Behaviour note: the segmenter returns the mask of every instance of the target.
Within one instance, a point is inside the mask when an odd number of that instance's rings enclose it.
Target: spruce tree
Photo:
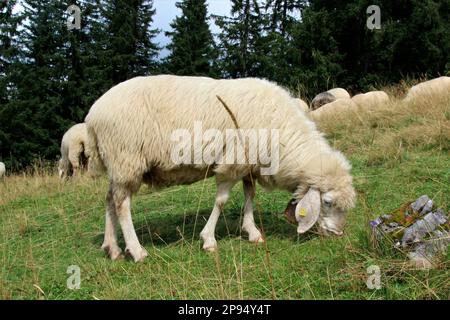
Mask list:
[[[0,160],[7,163],[8,168],[11,165],[10,160],[12,135],[11,134],[11,120],[15,115],[10,105],[17,97],[17,91],[16,80],[19,75],[17,67],[21,56],[21,51],[17,44],[18,36],[18,27],[24,17],[20,14],[13,14],[13,9],[17,1],[0,2]]]
[[[300,21],[299,13],[307,6],[307,0],[268,0],[265,2],[266,18],[266,41],[268,48],[268,53],[264,55],[267,61],[264,72],[267,77],[280,83],[287,85],[295,86],[298,82],[297,78],[293,77],[293,68],[295,68],[295,61],[298,61],[299,50],[291,45],[293,41],[293,36],[294,28]]]
[[[330,45],[321,50],[322,55],[327,53],[323,60],[331,62],[330,66],[337,62],[342,70],[332,78],[333,82],[338,83],[343,86],[352,86],[355,92],[369,90],[377,86],[399,81],[406,77],[420,77],[425,75],[429,77],[435,77],[443,74],[450,59],[450,0],[409,0],[395,1],[381,0],[377,2],[381,11],[381,29],[369,30],[366,25],[367,16],[366,8],[373,3],[368,0],[338,1],[328,0],[311,0],[304,16],[306,20],[315,19],[320,16],[326,23],[323,28],[323,39],[330,38]],[[306,21],[302,21],[301,25],[296,26],[298,30],[303,29]],[[321,24],[313,23],[317,28]],[[324,80],[321,86],[325,90]],[[307,38],[309,34],[303,33]],[[340,58],[336,59],[339,54]]]
[[[265,9],[270,12],[270,27],[271,31],[277,31],[284,37],[290,30],[295,22],[295,18],[291,15],[294,11],[304,9],[307,5],[307,0],[267,0],[265,4]]]
[[[153,21],[153,16],[156,12],[153,8],[153,1],[141,0],[115,0],[111,1],[102,1],[105,9],[102,13],[106,19],[107,28],[109,37],[106,47],[106,57],[110,61],[107,66],[108,74],[113,85],[139,75],[147,75],[154,71],[157,67],[155,59],[159,50],[158,46],[152,42],[153,38],[157,35],[158,30],[150,28]]]
[[[223,30],[219,36],[221,53],[220,62],[220,66],[225,76],[233,78],[255,76],[263,76],[263,72],[266,59],[267,48],[264,37],[264,29],[267,23],[261,11],[260,4],[255,0],[232,0],[231,17],[221,16],[215,16],[217,25]]]
[[[65,37],[66,27],[63,15],[67,7],[62,2],[54,0],[28,0],[24,2],[24,16],[28,19],[19,36],[17,45],[24,54],[20,61],[16,66],[16,72],[19,76],[15,80],[17,92],[14,100],[10,101],[6,107],[8,114],[13,116],[9,118],[9,129],[10,143],[8,147],[10,160],[15,167],[28,164],[37,157],[52,158],[58,153],[58,142],[66,122],[64,120],[72,112],[63,105],[63,91],[61,83],[67,80],[67,65],[63,50],[65,43]]]
[[[213,77],[217,75],[215,64],[216,56],[216,51],[212,34],[209,28],[207,10],[206,0],[183,0],[175,4],[182,11],[181,16],[177,17],[171,24],[173,31],[165,33],[171,38],[171,42],[167,47],[170,51],[169,55],[165,60],[165,70],[172,74],[183,75],[211,76]]]
[[[334,31],[334,22],[333,18],[327,11],[322,9],[317,11],[309,7],[302,11],[302,21],[294,27],[292,35],[292,40],[289,44],[290,59],[292,67],[290,74],[291,78],[288,81],[290,85],[301,84],[309,94],[311,98],[318,92],[323,91],[337,84],[344,86],[340,81],[343,71],[342,65],[343,57],[339,49],[339,44],[335,39],[333,35]]]
[[[12,13],[13,9],[17,2],[18,1],[9,1],[7,2],[0,2],[0,105],[5,105],[13,93],[10,91],[15,88],[11,88],[12,68],[14,63],[19,57],[19,51],[16,43],[18,34],[17,28],[22,19],[21,15]]]

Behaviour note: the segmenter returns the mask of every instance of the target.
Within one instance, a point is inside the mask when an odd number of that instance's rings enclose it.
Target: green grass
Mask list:
[[[350,212],[345,236],[341,238],[326,238],[315,235],[297,236],[295,227],[287,223],[281,214],[291,196],[283,192],[268,193],[258,189],[256,200],[256,219],[265,232],[267,245],[256,246],[248,242],[241,233],[240,224],[243,198],[240,185],[236,186],[217,227],[218,253],[206,253],[202,251],[198,233],[204,225],[214,199],[215,184],[212,178],[186,187],[175,187],[156,192],[143,188],[133,201],[133,217],[140,240],[149,252],[146,262],[135,264],[129,259],[111,262],[100,249],[103,229],[103,203],[107,180],[93,181],[84,178],[74,182],[60,184],[55,177],[46,177],[47,188],[41,190],[35,186],[42,178],[37,177],[26,188],[31,188],[32,195],[16,195],[0,206],[1,241],[0,246],[0,293],[2,298],[13,299],[220,299],[272,299],[416,299],[420,298],[449,299],[449,261],[447,256],[435,270],[427,271],[414,270],[403,255],[379,255],[372,249],[368,240],[368,220],[426,192],[439,204],[449,207],[449,155],[412,153],[397,167],[384,166],[367,166],[363,156],[351,156],[355,185],[359,195],[357,207]],[[366,267],[377,264],[381,269],[382,290],[369,290],[366,286]],[[81,267],[81,288],[77,290],[66,289],[67,269],[71,264]],[[25,178],[11,179],[11,183],[25,184]]]
[[[107,179],[92,180],[86,177],[63,183],[53,174],[37,170],[31,174],[13,175],[0,182],[0,298],[7,299],[316,299],[450,299],[450,262],[448,253],[431,271],[419,270],[410,265],[404,253],[392,250],[376,251],[370,240],[369,220],[397,208],[405,202],[426,193],[441,207],[450,210],[450,132],[449,103],[431,103],[426,107],[403,106],[398,103],[386,110],[343,120],[337,125],[335,121],[320,123],[331,144],[345,153],[353,165],[354,184],[358,194],[357,206],[349,213],[345,235],[341,237],[322,237],[315,234],[297,235],[295,226],[288,224],[281,213],[292,196],[280,191],[269,193],[257,189],[255,219],[264,232],[266,243],[258,246],[248,242],[241,230],[243,196],[240,183],[235,188],[216,229],[219,250],[215,253],[203,252],[198,235],[204,225],[212,207],[215,191],[214,180],[210,179],[188,186],[179,186],[152,192],[144,186],[133,200],[133,219],[141,242],[149,252],[149,257],[142,263],[136,264],[129,259],[111,262],[100,248],[103,239],[104,221],[104,201],[107,188]],[[366,287],[367,266],[378,265],[381,271],[381,290],[371,290]],[[81,268],[81,286],[79,290],[68,290],[66,283],[68,278],[67,269],[72,264]]]

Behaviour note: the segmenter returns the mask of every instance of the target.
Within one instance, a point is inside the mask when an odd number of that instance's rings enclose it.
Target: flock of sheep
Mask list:
[[[383,91],[372,91],[365,93],[358,94],[352,97],[345,89],[339,88],[335,88],[319,94],[312,100],[310,107],[305,101],[298,99],[298,105],[306,112],[308,112],[309,117],[314,120],[319,121],[327,117],[336,117],[340,115],[344,115],[349,112],[359,113],[376,109],[377,107],[385,105],[389,103],[390,99],[387,93]],[[450,77],[443,76],[438,78],[423,82],[411,87],[403,101],[406,103],[411,103],[415,101],[422,101],[425,99],[440,96],[445,96],[450,94]]]
[[[316,96],[309,107],[303,100],[294,98],[284,89],[268,81],[256,79],[217,80],[200,77],[183,77],[163,75],[135,78],[117,85],[108,91],[93,104],[83,124],[78,124],[69,129],[62,139],[58,174],[63,178],[78,174],[83,166],[92,172],[106,171],[110,181],[107,198],[104,241],[102,247],[114,261],[123,253],[117,242],[116,226],[120,225],[126,244],[125,251],[137,262],[148,256],[146,251],[140,244],[131,219],[131,198],[143,183],[160,188],[175,185],[192,183],[210,176],[216,176],[217,192],[212,212],[201,234],[204,250],[212,251],[218,248],[214,233],[218,219],[233,186],[243,180],[244,202],[243,230],[247,232],[251,242],[264,242],[263,236],[255,224],[253,214],[253,199],[255,195],[255,181],[267,189],[279,188],[292,192],[292,199],[286,209],[287,217],[298,224],[297,232],[304,233],[316,224],[320,233],[327,235],[342,235],[347,211],[355,205],[355,192],[353,188],[350,164],[340,152],[332,149],[321,133],[317,130],[314,122],[327,115],[349,111],[359,112],[364,109],[372,109],[389,101],[388,95],[382,91],[374,91],[350,97],[347,91],[340,88],[332,89]],[[279,130],[279,171],[272,175],[262,175],[259,170],[264,164],[221,164],[219,157],[213,166],[206,163],[174,164],[169,155],[175,144],[170,138],[172,132],[180,127],[193,131],[194,121],[201,121],[205,130],[212,129],[223,131],[229,128],[257,129],[274,128]],[[404,100],[410,101],[425,93],[450,93],[450,77],[441,77],[417,85],[411,88]],[[201,141],[201,149],[212,148],[207,142]],[[4,164],[0,163],[0,177],[5,174]]]

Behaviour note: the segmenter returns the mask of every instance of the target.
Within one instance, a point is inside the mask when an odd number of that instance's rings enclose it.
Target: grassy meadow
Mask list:
[[[378,250],[372,246],[369,224],[370,220],[424,194],[428,194],[440,206],[450,211],[450,100],[437,99],[406,106],[395,100],[390,104],[374,111],[329,119],[318,124],[333,146],[343,151],[352,163],[355,188],[358,194],[357,206],[349,213],[345,236],[325,238],[313,233],[297,236],[296,228],[285,220],[282,213],[290,197],[289,193],[277,191],[270,193],[258,188],[255,204],[255,219],[264,232],[266,244],[258,245],[249,243],[240,227],[243,205],[242,184],[236,185],[217,226],[218,252],[204,253],[198,235],[206,222],[214,201],[215,183],[210,179],[188,186],[179,186],[157,191],[143,187],[133,201],[133,219],[140,240],[150,254],[144,262],[135,264],[129,258],[111,262],[100,248],[103,239],[104,221],[104,201],[107,188],[107,178],[93,180],[85,176],[61,183],[52,168],[35,167],[26,173],[7,176],[0,184],[0,299],[450,299],[450,265],[449,254],[441,258],[433,270],[420,270],[409,264],[404,253],[392,250]],[[381,273],[381,290],[367,289],[367,268],[372,265],[379,265]],[[72,264],[80,267],[81,283],[79,291],[67,289],[68,269]],[[124,248],[123,238],[119,232],[120,246]],[[394,87],[389,93],[397,94]]]

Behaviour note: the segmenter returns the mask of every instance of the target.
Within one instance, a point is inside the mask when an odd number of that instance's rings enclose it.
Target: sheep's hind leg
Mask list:
[[[256,226],[254,221],[253,208],[253,201],[255,194],[255,189],[254,182],[250,179],[243,179],[243,186],[245,198],[244,213],[242,229],[248,233],[250,242],[259,243],[265,242],[259,229]]]
[[[117,216],[115,210],[115,206],[112,192],[112,188],[110,188],[107,195],[106,200],[107,204],[105,222],[105,229],[104,240],[101,248],[108,253],[109,257],[113,260],[118,259],[121,255],[122,250],[120,248],[117,243]]]
[[[80,156],[80,151],[78,150],[69,150],[68,158],[72,168],[72,175],[73,177],[77,177],[79,173],[79,169],[80,165],[79,166]]]
[[[211,214],[205,226],[201,232],[200,235],[204,242],[203,247],[204,250],[212,252],[217,249],[217,242],[214,235],[217,222],[220,214],[225,204],[229,197],[230,192],[235,183],[236,182],[225,181],[223,182],[217,182],[217,191],[215,200],[215,204]]]
[[[115,208],[119,223],[121,227],[123,235],[125,240],[126,246],[125,252],[131,255],[135,262],[141,261],[148,256],[147,252],[140,244],[136,233],[133,224],[131,216],[131,192],[127,189],[115,187],[113,191],[114,198]]]

